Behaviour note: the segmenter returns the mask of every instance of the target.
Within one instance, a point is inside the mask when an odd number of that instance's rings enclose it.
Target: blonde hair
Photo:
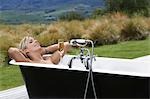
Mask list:
[[[21,40],[19,45],[18,48],[23,50],[24,48],[25,50],[28,43],[30,36],[27,36],[25,37]]]

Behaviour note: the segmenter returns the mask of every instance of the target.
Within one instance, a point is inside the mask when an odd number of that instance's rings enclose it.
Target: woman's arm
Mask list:
[[[57,51],[59,48],[58,49],[58,44],[56,44],[46,47],[43,48],[43,54],[53,53]],[[69,42],[64,42],[64,51],[66,54],[69,49],[70,49],[71,45],[70,46]]]
[[[44,54],[52,53],[58,50],[58,44],[53,44],[55,45],[51,45],[47,47],[44,47],[44,52],[45,50]]]
[[[31,60],[27,58],[23,55],[24,54],[20,52],[22,51],[17,48],[11,48],[13,47],[9,48],[8,53],[10,58],[15,60],[17,62],[31,62]]]
[[[58,51],[58,44],[52,45],[45,48],[43,48],[43,52],[45,52],[43,54],[53,53],[50,58],[51,58],[52,63],[57,64],[60,62],[61,57],[62,57],[66,54],[64,53],[68,53],[66,52],[70,49],[71,45],[70,46],[69,42],[64,42],[64,50],[60,51]]]

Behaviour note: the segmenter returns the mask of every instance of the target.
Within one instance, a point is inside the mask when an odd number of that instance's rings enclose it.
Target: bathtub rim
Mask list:
[[[10,64],[20,66],[33,67],[46,68],[59,69],[73,70],[82,71],[88,71],[88,70],[81,68],[68,68],[70,67],[62,64],[54,65],[56,64],[49,64],[39,63],[35,63],[21,62],[15,62],[15,60],[11,60],[9,63]]]
[[[61,64],[56,65],[54,64],[49,64],[39,63],[35,63],[21,62],[15,62],[15,60],[12,60],[8,63],[15,65],[23,66],[36,67],[50,68],[57,69],[73,70],[78,71],[85,71],[87,72],[90,71],[83,68],[69,68],[68,66]],[[131,76],[146,77],[150,77],[150,73],[140,73],[134,72],[120,71],[114,70],[100,69],[94,69],[93,67],[93,72],[100,73],[112,74],[123,75]],[[73,57],[75,55],[66,55],[69,56]],[[128,59],[124,61],[129,61],[129,59]],[[131,59],[130,61],[132,61]],[[135,62],[134,60],[133,62]]]

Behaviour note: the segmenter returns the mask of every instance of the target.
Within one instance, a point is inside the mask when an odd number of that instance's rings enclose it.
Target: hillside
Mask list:
[[[41,22],[39,23],[44,23],[48,21],[53,21],[57,20],[57,17],[62,14],[71,11],[75,11],[86,16],[86,15],[90,15],[93,10],[97,8],[103,8],[105,5],[104,0],[0,0],[0,20],[1,23],[8,23],[13,24],[30,22],[32,23],[37,22],[35,23]]]

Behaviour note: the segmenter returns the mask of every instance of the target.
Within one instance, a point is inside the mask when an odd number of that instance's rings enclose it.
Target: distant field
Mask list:
[[[46,23],[47,20],[46,19],[45,21],[43,16],[45,15],[44,11],[29,12],[27,13],[24,11],[16,11],[10,10],[8,11],[2,11],[0,12],[1,18],[0,16],[0,21],[4,23],[14,24],[27,23],[38,23],[43,22],[41,23]]]
[[[54,5],[51,9],[47,8],[38,10],[36,9],[37,10],[31,9],[30,11],[30,9],[14,10],[1,10],[0,13],[0,22],[2,23],[13,24],[30,23],[50,23],[50,22],[58,20],[58,17],[63,14],[71,11],[75,11],[80,13],[81,14],[85,16],[87,13],[84,12],[88,12],[88,14],[92,12],[95,8],[93,7],[88,6],[90,5],[79,4],[81,3],[77,4],[72,4],[72,3],[66,6],[66,4],[61,4],[61,6]]]

